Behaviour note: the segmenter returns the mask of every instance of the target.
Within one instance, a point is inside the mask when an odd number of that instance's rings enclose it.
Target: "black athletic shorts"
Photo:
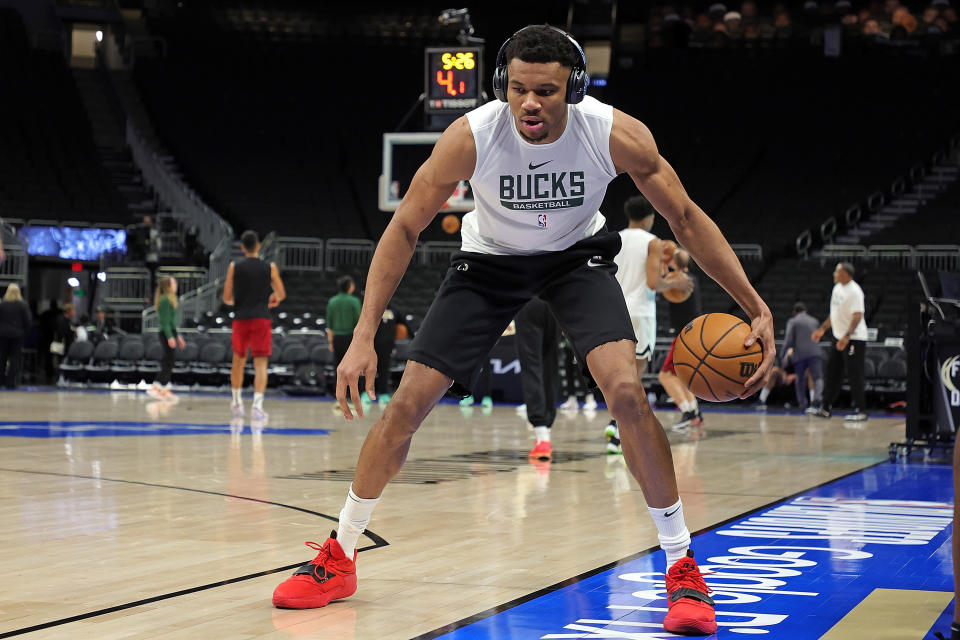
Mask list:
[[[561,251],[532,255],[491,255],[460,251],[453,254],[450,266],[431,306],[412,343],[408,358],[437,370],[454,380],[452,391],[462,396],[469,395],[488,355],[510,322],[530,298],[538,296],[549,304],[582,363],[586,362],[585,355],[601,344],[622,340],[636,340],[621,288],[615,277],[617,267],[613,259],[621,249],[620,234],[604,230]]]

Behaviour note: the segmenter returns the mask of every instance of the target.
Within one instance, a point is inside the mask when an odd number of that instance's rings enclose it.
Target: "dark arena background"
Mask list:
[[[717,604],[718,637],[926,639],[950,635],[953,601],[951,457],[960,413],[960,28],[956,0],[799,0],[791,2],[487,2],[476,4],[238,0],[0,0],[0,294],[0,540],[0,638],[233,638],[414,639],[666,638],[663,557],[640,489],[619,455],[606,453],[604,398],[587,387],[568,342],[557,342],[557,413],[550,461],[527,456],[535,434],[525,418],[515,335],[509,328],[490,354],[474,397],[446,397],[429,417],[360,543],[358,594],[315,611],[274,609],[272,588],[305,560],[303,540],[323,540],[336,521],[365,433],[387,407],[407,364],[407,353],[460,242],[460,220],[474,202],[464,181],[425,230],[381,325],[386,372],[361,421],[345,422],[334,403],[336,370],[327,304],[348,275],[362,301],[373,251],[417,170],[445,126],[493,97],[491,78],[499,45],[523,25],[548,23],[566,30],[583,45],[591,80],[586,93],[644,122],[689,194],[718,225],[774,317],[779,375],[761,397],[701,405],[702,422],[686,420],[657,377],[678,328],[688,322],[658,294],[656,348],[642,382],[669,439],[694,547]],[[799,406],[782,340],[798,301],[820,322],[829,317],[837,263],[850,265],[865,297],[864,421],[842,418],[856,400],[845,380],[829,418]],[[233,308],[222,301],[228,265],[242,258],[240,235],[256,230],[262,259],[275,263],[288,296],[273,310],[265,414],[230,415]],[[155,289],[168,275],[176,280],[180,337],[166,388]],[[625,228],[624,202],[639,191],[626,174],[609,184],[601,209],[611,231]],[[701,310],[746,316],[730,296],[692,263]],[[673,240],[669,224],[658,215],[651,233]],[[254,390],[251,360],[242,371],[247,401]],[[828,335],[819,345],[825,363],[834,344]]]

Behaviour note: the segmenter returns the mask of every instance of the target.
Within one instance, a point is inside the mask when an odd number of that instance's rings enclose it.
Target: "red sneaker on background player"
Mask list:
[[[681,558],[670,567],[666,576],[666,587],[668,594],[668,611],[663,624],[665,630],[674,633],[686,635],[708,635],[717,631],[714,603],[709,594],[711,590],[707,586],[693,556],[693,550],[688,550],[687,557]]]
[[[357,579],[355,566],[356,550],[353,559],[347,558],[336,539],[336,532],[331,532],[331,536],[321,546],[312,541],[305,544],[318,551],[316,558],[296,570],[293,575],[276,588],[273,595],[273,605],[282,608],[302,609],[323,607],[333,600],[346,598],[355,593],[357,588]]]

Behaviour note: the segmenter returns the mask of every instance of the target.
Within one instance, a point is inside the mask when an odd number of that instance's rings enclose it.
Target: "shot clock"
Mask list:
[[[462,113],[482,105],[482,49],[478,47],[448,47],[446,48],[425,48],[425,95],[424,104],[426,113]]]

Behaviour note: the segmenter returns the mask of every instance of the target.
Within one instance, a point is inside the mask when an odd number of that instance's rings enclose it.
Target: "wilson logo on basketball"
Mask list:
[[[739,365],[740,373],[740,377],[747,378],[753,374],[757,369],[757,365],[751,362],[740,362]]]

